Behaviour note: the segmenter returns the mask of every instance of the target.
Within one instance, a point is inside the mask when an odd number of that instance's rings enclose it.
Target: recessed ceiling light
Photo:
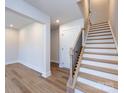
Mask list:
[[[58,19],[57,18],[56,23],[60,23],[60,20]]]
[[[13,27],[15,25],[11,24],[10,23],[10,27]]]

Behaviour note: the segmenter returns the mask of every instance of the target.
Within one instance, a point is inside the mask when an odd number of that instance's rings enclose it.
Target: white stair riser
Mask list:
[[[97,76],[101,77],[112,80],[117,81],[118,81],[118,79],[117,75],[107,73],[99,71],[89,69],[85,68],[82,68],[81,66],[80,71],[81,72],[86,73]]]
[[[118,60],[117,56],[109,56],[101,55],[89,54],[83,54],[83,57],[93,58],[106,60],[116,60],[117,61]]]
[[[116,54],[117,53],[116,49],[84,49],[84,52],[89,52],[102,53],[107,53],[110,54],[108,53],[113,54],[111,53]]]
[[[78,77],[78,81],[82,83],[86,84],[90,86],[104,91],[108,93],[118,93],[118,90],[109,86],[108,86],[98,83],[95,82],[84,78]]]
[[[81,91],[77,89],[76,88],[74,93],[85,93]]]
[[[81,64],[84,64],[94,66],[106,68],[118,70],[118,65],[111,64],[107,63],[96,62],[94,61],[82,60]]]
[[[115,44],[96,44],[98,45],[94,44],[86,44],[85,47],[98,47],[111,48],[115,48]]]
[[[90,43],[99,43],[102,42],[100,43],[105,42],[114,42],[113,39],[110,39],[106,40],[88,40],[85,42]]]
[[[89,37],[86,39],[94,39],[105,38],[112,38],[112,35],[108,35],[110,36],[101,36]]]
[[[88,36],[92,36],[97,35],[99,36],[100,35],[104,35],[102,34],[107,35],[112,33],[110,32],[106,33],[100,33],[92,34],[88,34]],[[98,36],[96,36],[96,37],[97,37]]]

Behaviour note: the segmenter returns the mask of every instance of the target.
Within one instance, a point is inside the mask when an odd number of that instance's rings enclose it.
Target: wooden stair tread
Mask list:
[[[94,29],[88,31],[90,32],[103,30],[110,30],[110,28],[103,28],[99,29]]]
[[[102,22],[98,23],[92,24],[92,26],[95,25],[107,24],[109,23],[107,22]]]
[[[93,28],[88,31],[94,31],[103,30],[106,29],[104,30],[109,29],[111,28],[109,27],[101,27],[103,28],[97,27],[99,28]]]
[[[92,33],[101,32],[105,32],[110,31],[111,33],[111,30],[109,29],[105,30],[103,30],[97,31],[90,31],[87,33]]]
[[[98,25],[92,25],[92,27],[97,27],[104,26],[108,26],[108,24],[100,24]]]
[[[90,60],[98,62],[108,63],[113,64],[118,64],[118,62],[117,61],[109,60],[99,59],[93,58],[83,57],[84,60]]]
[[[108,93],[106,92],[105,92],[99,89],[93,87],[86,84],[85,84],[78,82],[76,84],[76,88],[80,90],[81,91],[85,92],[86,93]]]
[[[89,32],[88,34],[93,34],[102,33],[106,33],[111,31],[107,30],[105,31],[101,31],[91,32],[93,33]]]
[[[108,24],[104,24],[102,25],[95,25],[89,28],[97,28],[109,26]]]
[[[98,26],[94,27],[90,27],[90,29],[94,29],[101,28],[110,27],[107,25],[103,26],[105,25],[101,26],[96,27]]]
[[[89,27],[91,28],[104,26],[109,26],[109,24],[107,23],[103,24],[93,25]]]
[[[90,52],[84,52],[84,54],[90,54],[101,55],[105,55],[114,56],[118,56],[118,54],[112,54],[106,53],[102,53]]]
[[[86,39],[89,40],[107,40],[105,39],[109,40],[107,39],[113,39],[113,37],[109,38],[102,38],[90,39]]]
[[[116,49],[116,48],[104,47],[85,47],[85,49]]]
[[[100,26],[98,27],[93,27],[88,30],[90,31],[95,30],[100,29],[98,30],[103,29],[110,29],[110,27],[108,26]]]
[[[91,27],[99,25],[108,25],[108,22],[104,23],[97,24],[99,23],[95,24],[93,24],[89,27]]]
[[[111,28],[107,25],[103,25],[103,26],[94,27],[90,27],[90,30],[97,29],[107,28]]]
[[[98,31],[89,31],[88,34],[96,34],[99,33],[97,34],[101,33],[99,34],[104,33],[112,32],[109,30],[102,30]]]
[[[119,82],[115,81],[101,77],[100,77],[93,75],[87,73],[79,72],[79,76],[83,78],[85,78],[89,80],[94,81],[98,83],[101,83],[105,85],[110,86],[117,89],[118,87],[118,83]]]
[[[95,42],[93,43],[85,43],[88,44],[114,44],[114,42]]]
[[[118,75],[118,71],[114,69],[112,69],[101,67],[89,65],[83,64],[81,64],[81,67],[91,69],[99,71],[105,72],[113,74]]]
[[[88,35],[88,37],[93,37],[100,36],[104,36],[113,35],[111,34],[104,34],[100,35]]]

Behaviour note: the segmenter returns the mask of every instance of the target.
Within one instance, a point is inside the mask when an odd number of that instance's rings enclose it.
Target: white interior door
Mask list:
[[[72,27],[74,28],[67,29],[62,31],[61,36],[61,42],[60,40],[61,44],[61,48],[60,46],[61,54],[61,66],[68,68],[70,68],[70,49],[73,45],[74,41],[76,40],[77,36],[80,31],[80,28],[78,27]]]

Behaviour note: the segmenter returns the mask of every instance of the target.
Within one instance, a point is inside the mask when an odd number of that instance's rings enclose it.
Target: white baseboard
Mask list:
[[[14,64],[15,63],[19,63],[19,61],[8,61],[10,62],[5,62],[5,65]]]
[[[51,76],[51,71],[50,71],[46,73],[42,73],[42,77],[46,78],[50,76]]]
[[[31,69],[32,69],[40,73],[42,73],[42,71],[35,66],[31,65],[32,64],[28,64],[25,62],[20,61],[18,62],[30,68]]]
[[[59,64],[59,67],[61,68],[65,67],[61,64]]]
[[[36,67],[30,65],[20,61],[18,62],[36,71],[40,73],[41,73],[41,75],[45,78],[49,77],[51,75],[51,71],[50,71],[46,73],[44,73],[38,69],[36,69]]]
[[[40,73],[41,73],[44,78],[46,78],[50,76],[51,75],[51,71],[50,71],[46,73],[44,73],[37,69],[35,67],[25,63],[21,61],[20,61],[16,60],[18,61],[6,62],[5,65],[17,63],[19,63],[24,65]]]
[[[50,60],[52,61],[50,62],[59,63],[59,61],[54,60]]]
[[[51,71],[50,71],[46,73],[44,73],[38,69],[36,69],[36,67],[30,65],[23,62],[19,62],[26,66],[40,73],[41,73],[42,77],[46,78],[50,76],[51,75]]]

